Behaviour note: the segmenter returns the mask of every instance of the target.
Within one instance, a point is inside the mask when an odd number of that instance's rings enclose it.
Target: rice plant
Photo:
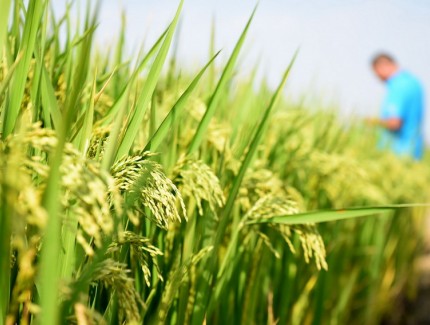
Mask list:
[[[166,62],[182,9],[182,0],[170,24],[154,44],[130,59],[124,51],[125,26],[120,32],[113,56],[99,50],[94,40],[99,6],[89,2],[79,24],[71,24],[78,10],[70,3],[61,17],[54,16],[48,0],[1,1],[0,20],[0,234],[0,324],[346,324],[376,324],[390,311],[397,295],[413,293],[414,277],[413,263],[421,243],[422,222],[429,191],[430,172],[425,164],[393,158],[389,153],[374,151],[374,133],[359,123],[344,126],[334,114],[286,101],[283,93],[297,53],[293,55],[275,91],[261,83],[256,89],[255,72],[244,80],[237,79],[235,71],[255,13],[254,9],[226,63],[222,63],[212,41],[209,62],[197,71],[178,72],[176,56],[168,66]]]

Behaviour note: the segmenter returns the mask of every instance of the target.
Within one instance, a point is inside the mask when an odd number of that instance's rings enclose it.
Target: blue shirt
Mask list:
[[[387,93],[382,108],[381,115],[381,119],[397,118],[401,119],[402,123],[400,129],[395,131],[385,130],[383,132],[380,144],[381,147],[391,149],[396,155],[403,156],[408,156],[418,160],[423,157],[424,144],[422,130],[422,124],[424,117],[424,91],[419,81],[412,75],[405,71],[400,71],[387,80]]]

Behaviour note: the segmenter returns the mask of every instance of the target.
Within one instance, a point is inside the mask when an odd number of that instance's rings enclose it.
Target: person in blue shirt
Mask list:
[[[418,79],[408,72],[400,68],[394,59],[389,54],[377,54],[372,61],[373,70],[377,77],[386,84],[387,92],[383,102],[380,117],[372,122],[383,128],[379,145],[383,149],[391,149],[396,155],[404,157],[410,157],[416,160],[420,160],[423,157],[424,145],[422,129],[424,116],[424,93],[422,85]]]

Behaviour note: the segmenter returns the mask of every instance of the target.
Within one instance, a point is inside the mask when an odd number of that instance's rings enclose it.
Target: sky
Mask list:
[[[260,0],[255,17],[250,29],[241,60],[240,70],[246,75],[258,61],[260,66],[260,75],[265,75],[272,86],[277,84],[295,51],[300,48],[299,55],[294,67],[285,92],[293,97],[308,96],[325,102],[336,103],[342,114],[356,118],[369,115],[377,115],[384,93],[384,85],[373,76],[369,63],[372,56],[379,51],[389,52],[397,59],[401,66],[416,75],[422,82],[430,99],[430,0]],[[197,68],[203,65],[208,59],[210,32],[213,18],[216,26],[216,48],[221,50],[225,63],[257,2],[250,0],[185,0],[181,21],[179,49],[179,59],[183,66]],[[101,0],[100,25],[96,36],[102,49],[114,43],[119,31],[121,11],[125,11],[127,23],[127,44],[131,54],[144,43],[149,44],[159,36],[173,17],[180,0]],[[430,144],[430,111],[425,123],[426,140]],[[60,9],[64,0],[53,0],[55,6]]]

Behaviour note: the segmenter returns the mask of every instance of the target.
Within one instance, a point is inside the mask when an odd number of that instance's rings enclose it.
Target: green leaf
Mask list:
[[[20,110],[21,104],[23,99],[27,76],[33,54],[38,28],[41,21],[43,12],[45,7],[45,1],[41,0],[31,0],[29,3],[25,21],[23,37],[19,52],[23,52],[23,57],[18,64],[18,66],[11,82],[9,100],[5,116],[5,122],[3,132],[3,136],[4,138],[13,132]]]
[[[142,90],[131,118],[125,129],[124,134],[121,140],[116,157],[118,158],[126,155],[131,148],[140,128],[145,115],[146,110],[155,88],[170,47],[175,30],[183,4],[183,0],[181,0],[175,16],[169,28],[163,43],[155,60],[151,68]]]
[[[85,82],[86,81],[89,69],[90,61],[91,50],[94,33],[96,26],[94,21],[93,24],[88,29],[85,34],[86,35],[81,44],[80,43],[80,48],[77,63],[74,64],[76,72],[73,76],[72,84],[70,93],[67,95],[65,103],[64,113],[65,131],[67,135],[70,131],[69,128],[75,119],[78,114],[79,110],[78,105],[80,102],[82,91],[84,90]]]
[[[132,85],[136,79],[139,73],[146,65],[160,47],[164,38],[167,33],[168,29],[166,29],[142,60],[134,71],[109,112],[107,117],[100,122],[105,125],[111,122],[115,117],[115,121],[105,147],[105,151],[102,162],[102,168],[107,171],[112,165],[115,159],[119,145],[118,140],[124,122],[124,118],[127,109],[126,105],[128,96]]]
[[[131,88],[139,74],[148,63],[150,60],[159,49],[166,34],[168,30],[167,28],[144,57],[138,65],[116,98],[114,103],[106,116],[98,122],[98,124],[107,125],[115,119],[115,124],[117,120],[117,115],[125,103]]]
[[[210,44],[209,53],[209,57],[213,57],[215,52],[215,42],[216,38],[215,31],[215,17],[212,18],[211,29]],[[209,71],[208,86],[211,91],[212,91],[213,87],[215,84],[215,76],[216,74],[215,65],[212,65]]]
[[[42,105],[43,107],[43,113],[45,120],[50,120],[52,117],[53,126],[54,124],[54,129],[59,128],[62,122],[62,118],[60,109],[55,95],[55,91],[52,85],[48,72],[42,64],[41,90]]]
[[[316,223],[329,222],[333,221],[344,220],[375,215],[382,214],[401,208],[426,207],[430,206],[430,204],[399,204],[397,205],[375,206],[340,209],[336,210],[322,211],[318,211],[303,213],[292,215],[287,215],[264,219],[257,221],[247,222],[247,224],[268,223],[275,223],[293,225],[297,224]]]
[[[81,135],[79,148],[83,156],[86,156],[86,153],[89,147],[90,142],[92,133],[94,114],[95,93],[96,91],[96,77],[95,75],[90,96],[87,110],[85,112],[85,118],[83,124],[83,128],[80,130],[82,131]]]
[[[196,87],[204,73],[207,69],[213,62],[220,52],[219,50],[212,58],[203,68],[197,75],[190,84],[174,105],[170,111],[149,141],[147,145],[145,146],[144,151],[156,151],[158,147],[165,137],[168,131],[173,124],[176,118],[187,102],[191,94]]]
[[[46,187],[43,193],[43,205],[47,212],[49,217],[47,223],[43,240],[40,261],[40,271],[38,275],[41,284],[40,303],[43,312],[37,317],[40,324],[57,324],[60,314],[58,303],[59,288],[62,265],[60,265],[58,258],[61,246],[62,208],[60,203],[61,189],[60,183],[61,175],[60,167],[63,159],[63,152],[66,142],[68,133],[70,132],[69,128],[78,111],[77,107],[80,102],[81,93],[84,88],[89,68],[89,64],[93,34],[96,23],[97,8],[91,22],[89,16],[87,16],[86,23],[86,30],[92,31],[87,36],[80,46],[77,62],[73,65],[76,70],[71,81],[71,91],[67,95],[65,106],[65,111],[62,117],[60,128],[57,130],[58,136],[58,142],[54,152],[50,160],[50,169]]]
[[[216,88],[209,101],[207,109],[202,119],[190,144],[188,151],[189,154],[196,152],[202,141],[207,131],[210,122],[215,112],[221,98],[225,90],[227,83],[231,80],[238,57],[241,49],[245,40],[247,33],[256,11],[257,7],[255,7],[234,49],[224,69]]]
[[[10,0],[1,0],[0,21],[0,55],[4,54],[3,53],[3,48],[5,40],[7,33],[8,24],[11,4],[13,2]]]

